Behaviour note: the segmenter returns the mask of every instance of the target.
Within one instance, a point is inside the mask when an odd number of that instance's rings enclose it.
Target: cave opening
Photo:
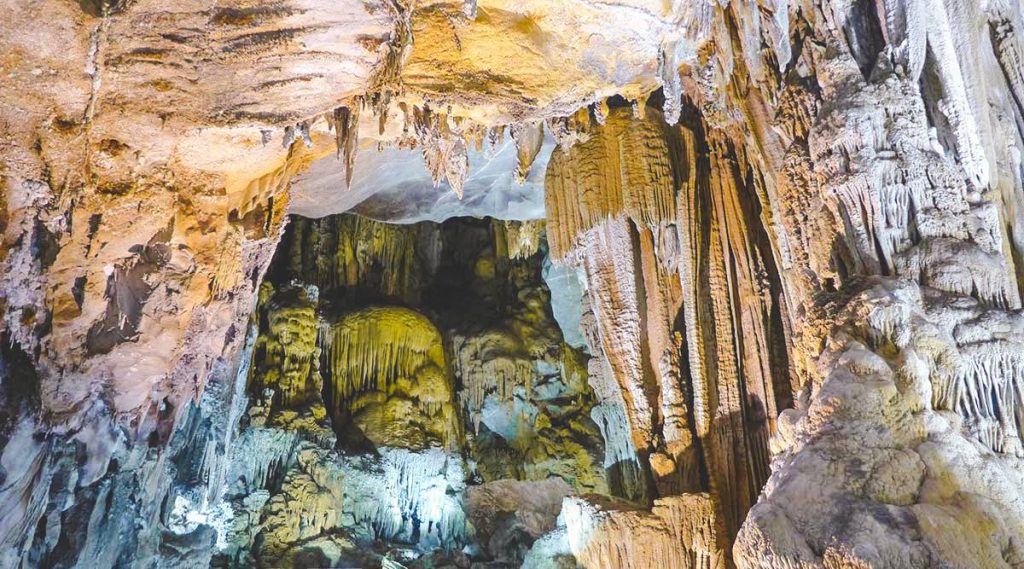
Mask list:
[[[221,566],[243,565],[246,559],[263,563],[293,565],[313,555],[326,565],[378,563],[385,558],[406,562],[428,555],[522,565],[538,537],[553,530],[565,496],[594,494],[635,500],[641,498],[639,465],[622,459],[623,433],[609,427],[605,406],[588,382],[589,345],[580,330],[585,295],[575,269],[550,262],[543,220],[509,221],[486,217],[454,217],[440,222],[386,223],[353,212],[314,219],[292,215],[262,284],[252,324],[254,337],[247,380],[248,403],[231,454],[226,499],[235,512],[235,526],[218,556]],[[296,530],[288,521],[300,508],[311,522]],[[250,511],[249,526],[239,531],[239,511]]]

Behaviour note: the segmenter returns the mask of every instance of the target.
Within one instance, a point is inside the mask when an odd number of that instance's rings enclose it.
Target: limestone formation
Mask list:
[[[802,0],[582,1],[408,0],[324,1],[8,0],[0,29],[0,567],[680,567],[1024,567],[1024,3],[1020,0]]]

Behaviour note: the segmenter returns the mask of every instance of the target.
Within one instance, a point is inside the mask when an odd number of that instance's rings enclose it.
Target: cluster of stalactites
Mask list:
[[[404,449],[383,448],[379,469],[350,471],[346,506],[356,521],[372,528],[376,539],[412,542],[417,533],[420,546],[449,548],[461,546],[466,540],[466,521],[461,502],[461,481],[465,479],[461,461],[453,459],[441,449],[433,448],[417,452]],[[373,495],[362,495],[369,492]]]
[[[544,238],[544,220],[514,221],[504,221],[494,220],[494,226],[496,243],[507,255],[510,260],[526,259],[537,253]]]
[[[400,147],[419,148],[435,188],[445,181],[461,200],[465,181],[469,174],[469,149],[474,148],[478,152],[491,151],[504,142],[505,131],[509,131],[516,146],[516,165],[513,175],[517,183],[524,184],[531,167],[541,151],[546,134],[552,137],[563,151],[590,140],[594,129],[604,127],[614,112],[605,98],[595,103],[583,106],[569,114],[536,121],[489,127],[432,107],[426,103],[419,105],[401,101],[395,105],[401,116],[402,132],[395,143]],[[322,117],[334,132],[337,157],[342,161],[345,174],[346,187],[350,187],[360,138],[360,116],[369,108],[378,118],[379,134],[384,135],[387,121],[391,115],[390,103],[393,93],[376,94],[371,97],[358,96]],[[677,70],[669,54],[662,65],[667,86],[675,93],[666,97],[664,118],[670,125],[678,122],[681,105],[680,84]],[[313,144],[310,132],[311,120],[287,127],[283,145],[288,148],[294,141],[301,140],[310,148]],[[632,101],[632,116],[638,120],[647,116],[647,94]],[[633,144],[644,144],[640,139]]]
[[[482,418],[481,414],[488,394],[494,394],[502,404],[512,402],[518,389],[522,389],[527,400],[531,397],[534,372],[533,362],[524,354],[517,354],[515,349],[510,349],[509,345],[516,346],[516,340],[495,332],[471,337],[456,336],[453,340],[454,370],[461,379],[463,388],[462,398],[477,431]]]
[[[397,106],[403,118],[402,135],[398,141],[399,146],[420,148],[426,169],[430,173],[435,189],[445,181],[460,199],[463,194],[463,188],[469,172],[469,148],[473,147],[479,152],[484,150],[486,142],[491,151],[504,140],[505,126],[486,128],[470,120],[462,119],[434,109],[426,104],[421,106],[400,102]],[[346,187],[350,187],[359,143],[359,118],[367,103],[363,97],[358,97],[349,104],[337,107],[327,118],[329,126],[334,130],[338,158],[343,161],[346,183]],[[524,184],[531,167],[542,147],[544,139],[543,122],[512,124],[510,131],[517,148],[517,158],[514,177],[518,184]],[[582,129],[578,127],[569,128],[567,120],[553,119],[553,124],[561,125],[553,132],[568,138],[581,136]],[[293,130],[286,144],[301,137],[311,147],[308,124],[303,122],[303,129]],[[375,108],[379,117],[380,133],[383,134],[388,114],[388,108]]]
[[[913,348],[922,365],[918,367],[921,382],[928,384],[925,400],[918,406],[955,412],[963,418],[964,427],[987,447],[998,453],[1024,456],[1021,433],[1024,428],[1024,346],[1024,321],[1019,313],[1010,313],[966,301],[951,306],[943,302],[923,302],[920,290],[910,294],[900,291],[902,301],[876,305],[868,315],[863,331],[874,351],[884,353]],[[943,325],[924,324],[915,310],[924,305],[928,315]]]
[[[436,224],[397,225],[380,222],[357,216],[332,216],[318,220],[301,220],[297,223],[310,225],[310,231],[296,230],[293,245],[292,263],[301,263],[301,269],[294,271],[324,290],[339,288],[373,288],[387,296],[399,298],[411,303],[418,300],[421,279],[433,274],[439,261],[441,249],[440,231]]]
[[[610,109],[604,123],[592,127],[587,139],[552,155],[545,180],[547,216],[547,234],[553,260],[564,260],[579,246],[582,235],[609,218],[624,214],[641,226],[656,227],[675,218],[675,177],[677,168],[673,163],[666,126],[661,117],[637,120],[626,108]]]
[[[809,139],[810,155],[832,216],[846,227],[843,237],[847,253],[839,257],[840,275],[875,274],[911,277],[930,287],[963,296],[971,296],[988,305],[1011,309],[1021,306],[1016,283],[1008,278],[1007,262],[1002,246],[999,208],[980,194],[978,184],[965,180],[960,170],[945,158],[945,151],[927,121],[926,105],[914,84],[893,82],[865,90],[842,109],[843,127],[816,131]],[[810,257],[828,255],[828,249],[811,245]],[[963,259],[969,259],[970,270],[966,269]],[[978,177],[987,178],[988,173],[978,173]]]
[[[1024,456],[1021,434],[1024,429],[1024,415],[1020,412],[1024,405],[1024,346],[1019,337],[990,339],[965,345],[956,350],[948,349],[930,355],[929,366],[933,409],[956,411],[964,420],[965,427],[985,445],[996,452],[1020,456]]]
[[[349,103],[336,108],[326,117],[328,124],[335,132],[338,158],[344,161],[346,188],[350,188],[359,138],[359,117],[362,110],[368,103],[377,117],[379,134],[384,134],[387,121],[389,117],[392,99],[402,92],[401,70],[411,51],[413,43],[411,9],[398,0],[385,0],[384,4],[390,14],[394,27],[387,42],[382,47],[383,60],[373,77],[369,91],[370,95],[356,97]],[[304,123],[305,127],[307,146],[311,145],[308,135],[308,123]],[[286,131],[285,142],[286,146],[291,145]]]
[[[982,443],[997,452],[1024,456],[1024,447],[1021,443],[1021,432],[1024,420],[1021,411],[1024,406],[1024,355],[1019,344],[992,343],[965,349],[962,354],[963,360],[957,370],[956,378],[951,384],[953,392],[949,402],[950,407],[964,417],[969,429],[976,433]]]
[[[336,323],[321,323],[318,340],[332,387],[334,409],[344,409],[354,396],[371,391],[388,391],[397,380],[402,378],[434,381],[437,373],[442,373],[446,370],[441,334],[426,317],[410,309],[395,307],[372,307],[348,315]],[[420,378],[425,374],[431,374],[430,378]]]
[[[250,493],[254,491],[273,487],[293,464],[296,450],[303,438],[298,432],[279,429],[251,428],[242,432],[233,448],[227,478],[230,493]],[[259,448],[258,454],[250,451],[254,448]]]

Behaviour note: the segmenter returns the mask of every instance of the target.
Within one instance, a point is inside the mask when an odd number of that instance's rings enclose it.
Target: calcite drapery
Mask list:
[[[548,173],[547,199],[552,251],[583,266],[596,316],[602,348],[624,396],[634,444],[644,455],[659,492],[672,493],[710,489],[724,510],[716,520],[728,529],[718,537],[733,536],[767,476],[768,440],[775,413],[789,404],[791,391],[781,315],[786,312],[770,247],[749,201],[755,196],[728,142],[712,148],[701,126],[689,116],[681,127],[670,128],[657,117],[638,122],[625,108],[611,111],[604,125],[593,128],[590,139],[552,157]]]

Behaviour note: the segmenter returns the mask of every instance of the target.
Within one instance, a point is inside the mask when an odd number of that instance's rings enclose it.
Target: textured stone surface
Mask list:
[[[472,539],[455,499],[470,478],[562,478],[579,491],[603,490],[634,502],[626,505],[572,497],[555,529],[513,554],[539,566],[1012,567],[1021,564],[1022,352],[1024,10],[1019,0],[973,3],[960,0],[653,2],[321,2],[9,1],[0,28],[2,211],[0,218],[0,565],[43,566],[206,566],[225,527],[235,540],[220,556],[245,566],[252,556],[292,565],[363,563],[350,549],[374,531],[420,549]],[[442,242],[437,231],[377,228],[365,218],[320,230],[301,220],[283,246],[303,287],[265,273],[283,232],[293,192],[297,210],[314,217],[353,207],[369,217],[401,222],[485,213],[516,220],[539,219],[541,178],[550,258],[582,276],[580,293],[560,295],[557,324],[541,286],[540,227],[487,222]],[[359,332],[345,371],[373,359],[420,364],[337,389],[323,337],[351,311],[381,309],[380,294],[403,306],[434,302],[462,319],[437,327],[426,348],[397,333],[376,344]],[[358,398],[358,406],[398,406],[352,424],[411,444],[368,459],[332,454],[342,414],[331,391]],[[467,564],[457,553],[374,552],[374,563]],[[441,263],[439,246],[473,242],[484,225],[495,238],[489,251],[456,249],[466,263]],[[428,531],[416,533],[417,493],[436,496]],[[422,426],[446,408],[465,419],[460,430]],[[386,512],[366,505],[378,488],[400,488]],[[468,297],[507,311],[484,326]],[[388,483],[415,465],[431,473],[411,487]],[[351,509],[337,507],[342,482],[360,495]],[[486,460],[447,462],[452,445]],[[409,358],[451,341],[443,357]],[[321,295],[340,285],[363,287],[359,294]],[[430,291],[416,274],[441,279]],[[313,322],[322,306],[333,318]],[[232,497],[231,520],[220,498]]]
[[[173,528],[182,535],[204,524],[218,527],[217,565],[303,567],[310,563],[372,565],[390,561],[430,564],[464,547],[474,561],[520,564],[535,541],[554,527],[565,496],[579,492],[609,492],[601,456],[601,434],[589,415],[593,404],[584,355],[563,343],[542,281],[543,225],[531,222],[453,220],[444,224],[391,225],[349,215],[295,222],[288,230],[261,289],[248,385],[249,403],[226,469],[226,490],[221,504],[205,513],[183,502]]]

